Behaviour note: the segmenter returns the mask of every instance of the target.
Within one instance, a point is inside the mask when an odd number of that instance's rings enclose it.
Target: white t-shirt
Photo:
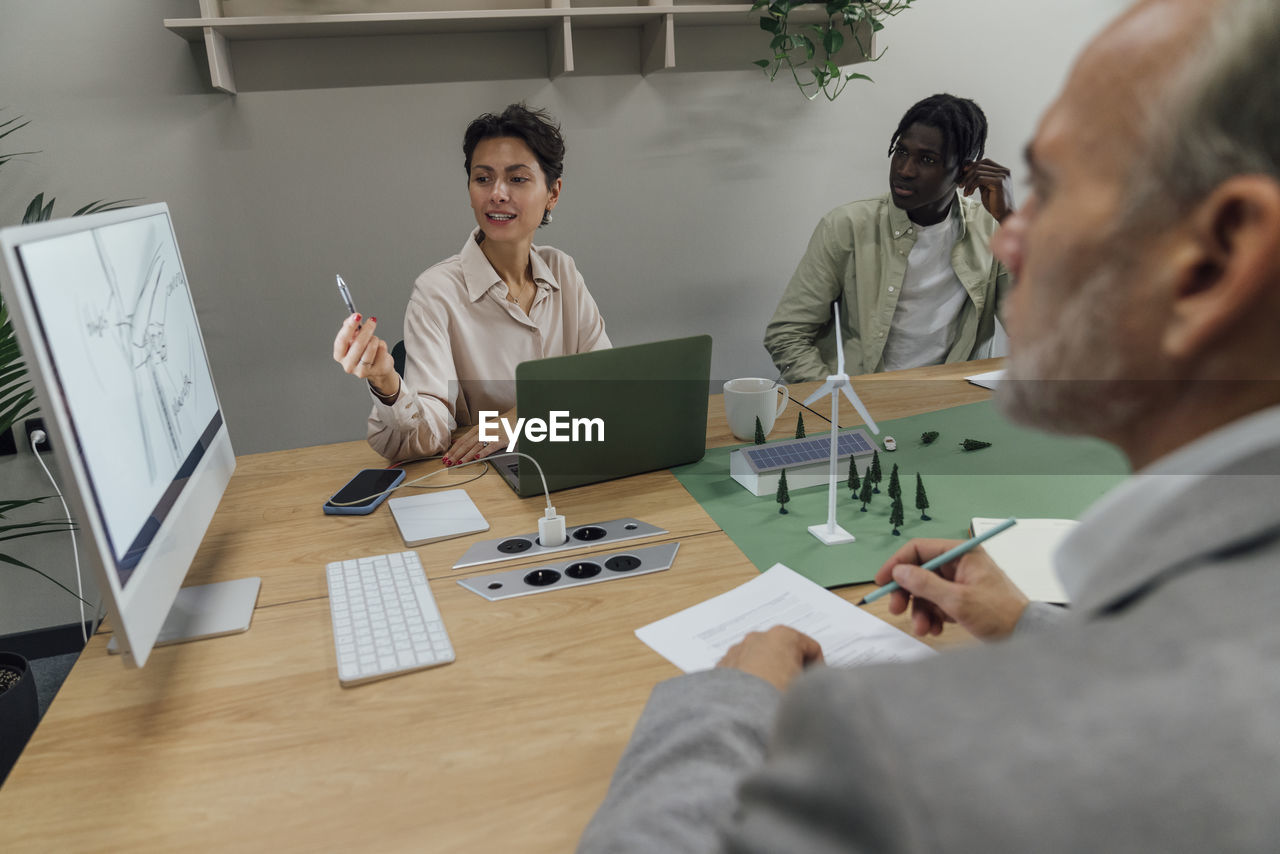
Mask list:
[[[967,295],[952,266],[951,254],[962,224],[953,212],[943,222],[930,226],[915,225],[917,239],[908,257],[906,270],[883,354],[883,369],[889,371],[942,363],[954,342],[957,318]]]

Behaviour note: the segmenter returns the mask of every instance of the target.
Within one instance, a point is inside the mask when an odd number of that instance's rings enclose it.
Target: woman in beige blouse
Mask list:
[[[484,114],[467,126],[463,145],[471,205],[477,224],[459,253],[429,268],[417,278],[405,316],[405,376],[397,374],[386,342],[376,335],[377,318],[347,317],[334,340],[334,357],[347,373],[367,380],[374,401],[366,435],[372,447],[390,460],[400,461],[443,454],[446,466],[503,451],[507,441],[480,443],[477,426],[481,410],[510,416],[515,403],[515,366],[523,361],[610,347],[601,315],[571,257],[555,248],[532,245],[537,227],[548,223],[561,193],[564,143],[558,127],[548,113],[515,103],[500,115]]]

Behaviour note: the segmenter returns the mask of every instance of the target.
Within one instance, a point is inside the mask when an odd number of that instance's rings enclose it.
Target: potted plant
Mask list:
[[[843,71],[835,61],[836,54],[851,43],[859,61],[875,62],[885,51],[873,55],[872,37],[885,28],[884,20],[908,9],[916,0],[833,0],[829,2],[808,2],[793,0],[754,0],[752,11],[764,11],[759,20],[760,28],[770,34],[771,57],[754,61],[773,81],[784,66],[789,71],[801,92],[812,101],[820,92],[829,100],[834,100],[852,80],[872,80],[867,74]],[[791,16],[793,11],[820,11],[823,15],[821,23],[796,25]],[[823,8],[819,10],[799,10],[806,6]]]
[[[16,653],[0,652],[0,784],[38,724],[39,708],[33,675],[26,660]],[[15,428],[38,411],[7,307],[0,296],[0,436],[14,437]],[[68,518],[41,519],[15,522],[9,520],[13,512],[44,501],[51,496],[0,498],[0,542],[75,529],[74,523]],[[51,196],[46,203],[43,193],[38,193],[27,206],[22,219],[23,224],[45,221],[53,217],[55,200]],[[78,594],[42,571],[0,550],[0,563],[36,572],[78,599]],[[134,200],[112,201],[99,200],[77,210],[74,215],[94,213],[128,205]],[[0,140],[30,124],[19,116],[0,123]],[[0,153],[0,167],[16,157],[37,152]]]
[[[14,653],[0,652],[0,785],[4,780],[38,723],[39,708],[34,679],[27,661],[21,656]]]

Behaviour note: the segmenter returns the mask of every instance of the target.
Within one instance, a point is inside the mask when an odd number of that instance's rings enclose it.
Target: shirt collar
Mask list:
[[[956,241],[963,241],[967,234],[969,220],[975,213],[974,208],[975,200],[966,198],[956,189],[955,201],[948,215],[950,219],[959,223],[957,230]],[[889,222],[895,237],[900,237],[914,232],[917,227],[915,223],[911,221],[907,213],[895,204],[891,193],[884,196],[889,207]]]
[[[472,230],[460,253],[461,266],[468,297],[473,302],[478,300],[491,289],[502,284],[502,280],[481,249],[476,239],[481,230],[477,227]],[[530,252],[530,262],[535,283],[556,290],[560,290],[560,285],[552,272],[537,250],[538,246],[532,246]]]
[[[1077,528],[1065,540],[1054,556],[1055,568],[1074,605],[1084,612],[1100,609],[1139,590],[1167,570],[1280,525],[1273,500],[1280,486],[1280,405],[1237,420],[1166,455],[1107,493],[1086,512]],[[1229,516],[1214,508],[1231,507]]]

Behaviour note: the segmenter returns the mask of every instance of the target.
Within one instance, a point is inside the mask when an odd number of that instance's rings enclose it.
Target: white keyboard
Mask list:
[[[327,579],[339,678],[344,687],[451,662],[455,656],[417,554],[413,550],[331,563],[327,565]]]

